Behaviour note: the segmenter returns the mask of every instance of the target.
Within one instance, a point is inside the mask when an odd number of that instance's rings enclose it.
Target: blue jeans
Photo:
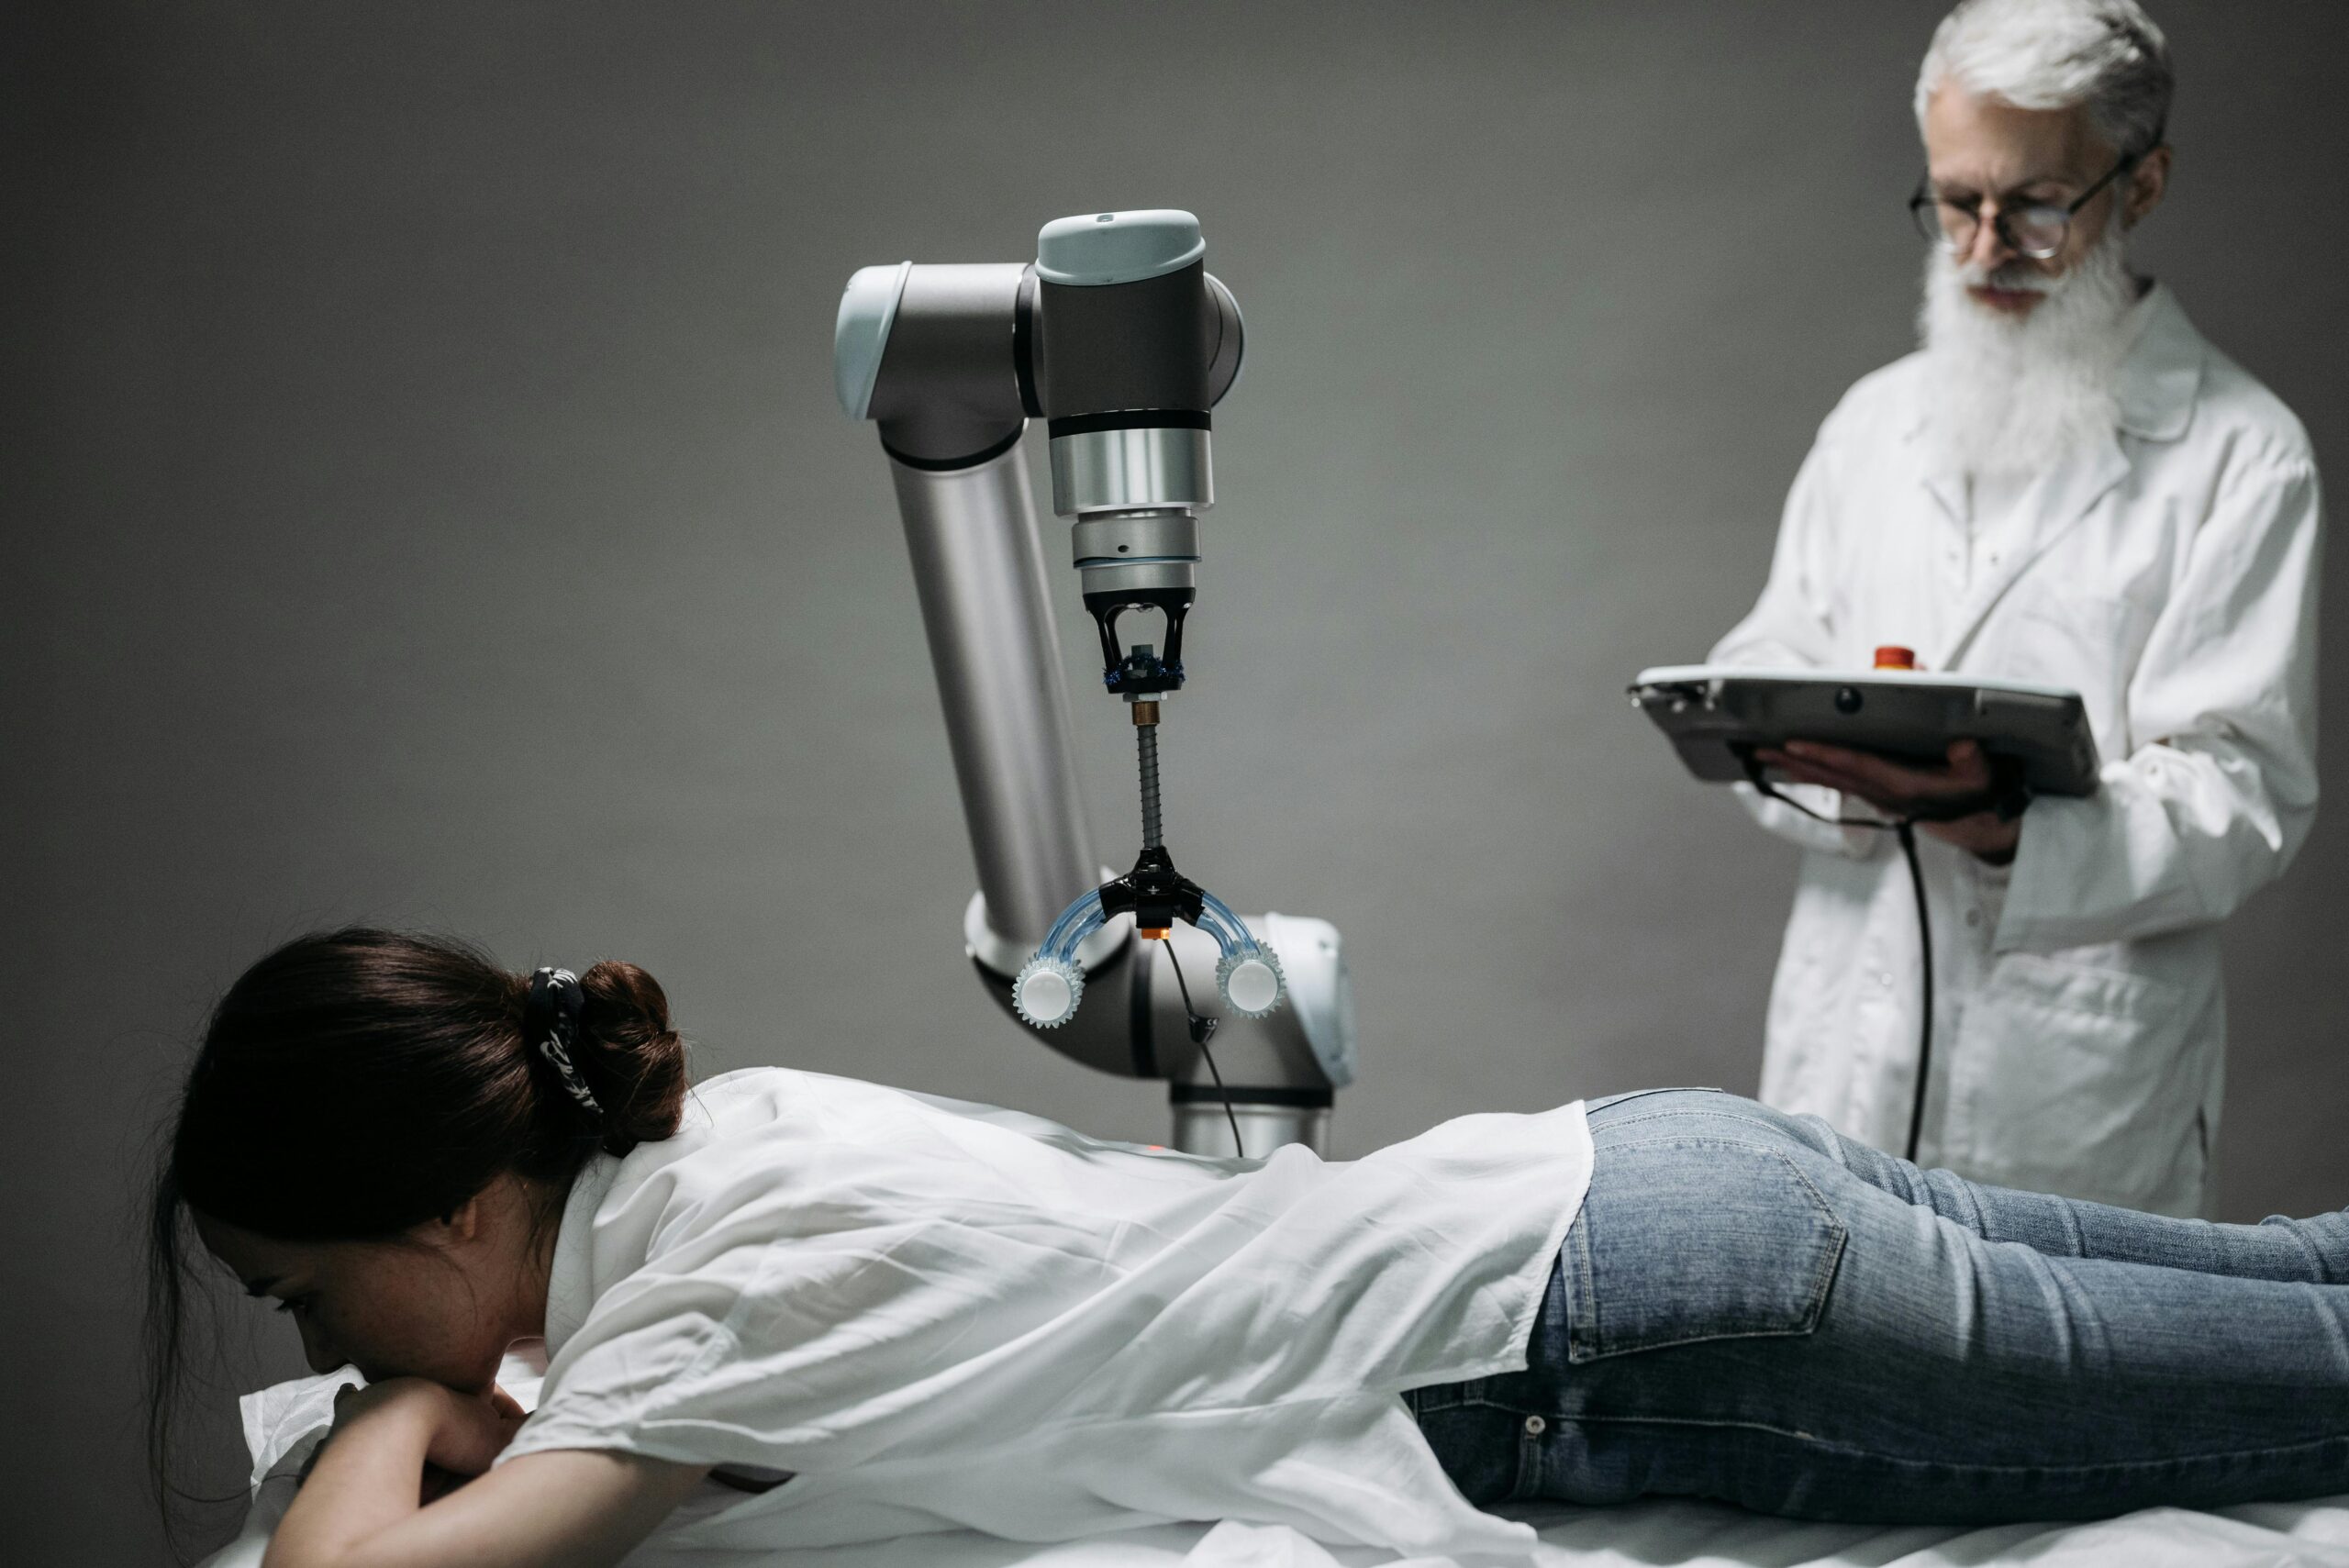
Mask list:
[[[2222,1226],[1987,1186],[1918,1167],[1839,1136],[1824,1123],[1710,1090],[1661,1090],[1594,1103],[1589,1113],[1597,1156],[1587,1200],[1567,1234],[1531,1341],[1528,1371],[1411,1391],[1406,1397],[1444,1467],[1472,1504],[1544,1498],[1603,1505],[1656,1494],[1711,1497],[1775,1514],[1846,1521],[1974,1523],[2110,1515],[2160,1503],[2200,1507],[2349,1492],[2349,1214]]]

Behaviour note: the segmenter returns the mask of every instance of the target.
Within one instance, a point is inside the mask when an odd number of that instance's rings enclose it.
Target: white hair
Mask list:
[[[2120,155],[2140,156],[2162,141],[2175,87],[2166,38],[2134,0],[1963,0],[1938,26],[1920,71],[1914,106],[1921,128],[1932,94],[1946,81],[2026,109],[2061,109],[2085,106],[2098,132]]]

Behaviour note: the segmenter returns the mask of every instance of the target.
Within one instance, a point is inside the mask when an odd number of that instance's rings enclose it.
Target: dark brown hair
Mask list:
[[[473,947],[445,939],[353,928],[293,940],[253,964],[219,999],[190,1070],[161,1151],[148,1214],[149,1295],[147,1328],[150,1462],[168,1513],[172,1412],[184,1357],[184,1311],[195,1259],[185,1220],[188,1209],[284,1241],[388,1239],[460,1207],[504,1173],[532,1180],[553,1197],[550,1219],[574,1174],[599,1150],[617,1156],[676,1131],[687,1083],[683,1042],[671,1026],[665,995],[651,975],[629,963],[602,961],[580,975],[581,1007],[572,1060],[602,1114],[580,1106],[523,1034],[530,977],[504,971]]]

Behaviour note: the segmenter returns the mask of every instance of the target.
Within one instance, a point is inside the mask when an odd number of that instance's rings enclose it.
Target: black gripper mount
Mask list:
[[[1136,589],[1084,595],[1085,605],[1096,622],[1103,653],[1105,688],[1117,695],[1150,695],[1180,689],[1186,677],[1181,659],[1184,622],[1193,598],[1191,590],[1177,588]],[[1124,611],[1130,608],[1156,608],[1165,619],[1165,645],[1163,652],[1124,650],[1117,635],[1117,622]]]
[[[1202,890],[1176,872],[1163,845],[1152,845],[1142,849],[1131,871],[1100,886],[1099,894],[1106,917],[1132,913],[1139,928],[1144,930],[1165,930],[1177,917],[1197,927],[1204,907]]]

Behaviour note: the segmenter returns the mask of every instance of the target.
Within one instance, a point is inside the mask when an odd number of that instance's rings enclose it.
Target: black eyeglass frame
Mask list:
[[[2008,223],[2016,213],[2001,206],[1992,221],[1997,235],[2007,249],[2032,260],[2046,260],[2060,251],[2068,235],[2070,222],[2086,205],[2116,180],[2132,171],[2162,144],[2158,135],[2152,146],[2123,157],[2069,205],[2061,207],[2043,203],[2026,204],[2020,211],[2060,214],[2064,228],[2054,245],[2043,250],[2029,250],[2019,244]],[[1953,243],[1936,211],[1942,200],[1932,193],[1929,172],[1921,180],[1908,205],[1913,222],[1922,237],[1959,255],[1971,247],[1971,239],[1964,248]],[[1971,215],[1977,236],[1981,221],[1978,200]]]

